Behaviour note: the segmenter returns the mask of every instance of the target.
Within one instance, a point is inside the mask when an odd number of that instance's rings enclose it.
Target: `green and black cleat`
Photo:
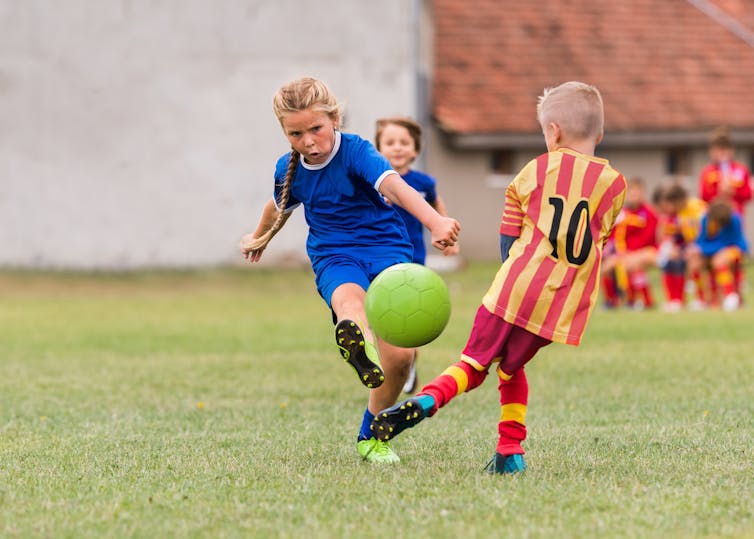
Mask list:
[[[344,360],[354,368],[362,384],[370,389],[378,387],[385,381],[384,373],[377,362],[376,351],[372,345],[366,342],[363,333],[357,324],[350,320],[342,320],[336,326],[336,343]]]
[[[416,398],[412,398],[400,402],[391,407],[379,412],[374,418],[370,427],[374,437],[381,441],[387,441],[392,439],[405,429],[413,427],[426,417],[424,410]]]

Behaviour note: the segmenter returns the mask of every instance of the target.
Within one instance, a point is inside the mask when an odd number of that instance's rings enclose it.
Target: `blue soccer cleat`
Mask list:
[[[523,454],[503,455],[497,452],[495,455],[485,467],[485,471],[491,475],[498,474],[512,474],[524,472],[527,468],[527,467]]]

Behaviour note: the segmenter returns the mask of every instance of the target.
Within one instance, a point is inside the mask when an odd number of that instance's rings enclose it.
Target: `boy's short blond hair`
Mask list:
[[[591,85],[576,81],[571,81],[544,90],[543,95],[538,98],[537,113],[539,122],[543,129],[551,123],[558,124],[564,136],[577,140],[596,140],[602,136],[604,125],[604,110],[602,97],[598,89]]]

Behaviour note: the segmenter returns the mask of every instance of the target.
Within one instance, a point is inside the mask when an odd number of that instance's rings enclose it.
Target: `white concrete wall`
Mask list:
[[[237,239],[256,225],[262,206],[271,194],[273,163],[288,148],[271,108],[271,97],[282,83],[305,74],[324,79],[346,106],[346,130],[372,138],[374,120],[383,114],[415,114],[414,2],[406,0],[301,1],[293,0],[0,0],[0,267],[126,268],[164,266],[195,266],[237,262]],[[300,209],[265,253],[269,261],[305,259],[303,213]]]

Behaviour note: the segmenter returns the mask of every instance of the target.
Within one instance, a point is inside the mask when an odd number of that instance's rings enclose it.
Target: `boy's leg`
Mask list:
[[[723,309],[729,311],[737,309],[740,305],[740,297],[737,290],[734,273],[735,264],[741,259],[741,251],[736,247],[728,247],[721,250],[712,257],[711,264],[712,270],[716,283],[721,291],[723,298],[722,305]]]
[[[684,261],[676,259],[668,262],[663,271],[663,284],[665,289],[667,301],[666,309],[672,312],[680,310],[683,306],[686,266]]]
[[[480,306],[477,312],[469,339],[462,355],[462,360],[448,367],[443,373],[428,384],[413,398],[401,402],[376,414],[371,429],[379,440],[391,439],[407,428],[412,427],[425,418],[434,415],[438,409],[444,406],[456,396],[479,386],[487,375],[489,366],[500,358],[500,353],[513,326],[488,311],[484,306]]]
[[[526,426],[525,421],[528,399],[528,384],[524,368],[521,368],[511,375],[506,374],[498,368],[497,373],[500,380],[499,386],[501,409],[500,421],[498,426],[499,438],[496,452],[503,455],[525,454],[521,444],[526,437]]]
[[[405,429],[413,427],[426,417],[430,417],[456,396],[479,386],[484,380],[488,373],[487,369],[479,371],[464,361],[459,361],[449,367],[440,375],[420,390],[415,397],[403,401],[378,413],[372,422],[371,429],[377,439],[385,441],[393,438]]]
[[[503,356],[497,371],[500,381],[499,385],[501,409],[501,414],[498,427],[499,437],[495,456],[488,469],[491,473],[507,474],[526,470],[526,464],[523,457],[524,451],[521,445],[527,435],[525,419],[528,401],[528,384],[524,367],[542,347],[546,346],[552,342],[518,327],[514,327],[504,347]]]

